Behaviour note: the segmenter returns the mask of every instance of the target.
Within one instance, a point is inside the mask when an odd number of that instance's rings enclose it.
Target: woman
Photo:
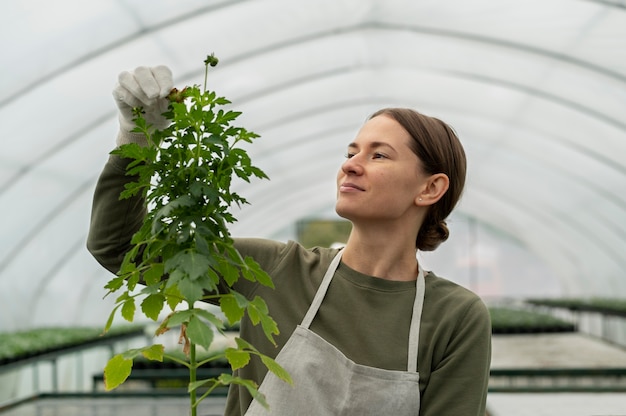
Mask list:
[[[240,279],[235,288],[246,296],[263,296],[281,332],[275,348],[259,329],[244,319],[241,324],[241,336],[283,365],[294,379],[294,388],[280,381],[256,359],[238,372],[241,377],[258,382],[273,411],[269,414],[242,388],[231,385],[226,408],[226,415],[406,415],[447,416],[484,415],[491,350],[491,327],[487,308],[474,293],[422,269],[416,258],[416,249],[433,250],[449,236],[445,221],[459,199],[465,182],[465,153],[455,133],[443,122],[408,109],[383,109],[373,115],[363,126],[347,149],[347,158],[338,173],[336,213],[352,222],[353,228],[344,249],[315,248],[306,249],[294,242],[285,243],[259,239],[236,239],[236,248],[244,255],[252,256],[273,278],[275,290]],[[124,161],[112,155],[103,171],[95,192],[88,248],[98,261],[113,272],[117,272],[131,237],[143,220],[145,209],[142,199],[118,200],[126,180]],[[160,116],[173,83],[170,71],[163,66],[121,73],[114,95],[120,109],[120,129],[117,145],[130,142],[146,143],[142,136],[129,131],[133,127],[131,108],[142,104],[149,122],[159,127],[165,122]]]

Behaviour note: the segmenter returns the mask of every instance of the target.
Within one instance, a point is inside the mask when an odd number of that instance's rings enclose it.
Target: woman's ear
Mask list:
[[[418,195],[415,201],[416,205],[421,206],[426,206],[435,204],[445,193],[449,187],[449,179],[447,175],[442,173],[438,173],[427,178],[422,191]]]

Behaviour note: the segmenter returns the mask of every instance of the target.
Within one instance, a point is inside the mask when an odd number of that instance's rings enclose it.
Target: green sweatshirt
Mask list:
[[[491,327],[488,310],[479,297],[461,286],[427,272],[425,276],[426,289],[421,323],[418,362],[420,378],[421,416],[484,416],[491,354]],[[393,281],[361,274],[342,263],[337,270],[324,300],[310,328],[357,363],[378,368],[407,371],[408,334],[415,293],[415,282]],[[306,249],[294,242],[284,243],[261,239],[235,239],[236,246],[243,256],[251,255],[274,280],[275,290],[240,279],[235,288],[248,297],[259,295],[265,299],[271,315],[278,324],[280,335],[276,337],[277,348],[268,341],[260,328],[252,325],[244,318],[241,324],[241,336],[269,356],[275,357],[304,316],[331,261],[338,250],[326,248]],[[124,161],[112,156],[102,172],[95,191],[88,245],[89,250],[102,265],[112,272],[117,272],[132,236],[143,220],[145,209],[142,199],[118,200],[126,181]],[[252,400],[245,388],[231,386],[225,414],[229,416],[243,415]],[[252,360],[250,364],[239,371],[239,376],[261,383],[267,371],[259,360]]]

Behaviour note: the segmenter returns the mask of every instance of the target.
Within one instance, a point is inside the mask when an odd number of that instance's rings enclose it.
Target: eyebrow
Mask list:
[[[389,148],[394,151],[397,151],[394,147],[387,143],[378,141],[377,141],[372,142],[367,145],[374,149],[376,149],[381,147],[385,147]],[[348,146],[348,148],[359,148],[358,144],[355,142],[351,142]]]

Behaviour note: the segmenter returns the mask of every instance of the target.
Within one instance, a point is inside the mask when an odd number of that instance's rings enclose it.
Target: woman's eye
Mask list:
[[[345,157],[348,159],[352,158],[352,157],[356,154],[349,152],[345,154]]]
[[[382,153],[376,152],[375,154],[374,152],[373,158],[376,159],[380,159],[387,158],[387,156],[386,155]]]

